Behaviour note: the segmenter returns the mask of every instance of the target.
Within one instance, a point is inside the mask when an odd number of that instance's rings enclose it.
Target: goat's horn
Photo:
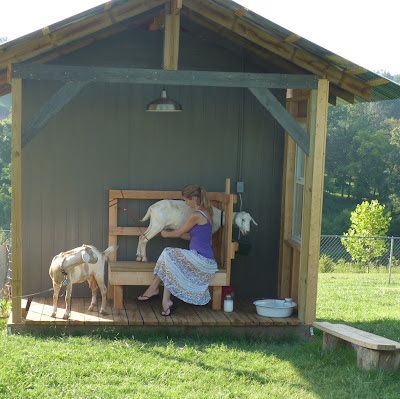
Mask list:
[[[251,221],[257,226],[258,226],[258,223],[252,218],[254,217],[251,217]]]

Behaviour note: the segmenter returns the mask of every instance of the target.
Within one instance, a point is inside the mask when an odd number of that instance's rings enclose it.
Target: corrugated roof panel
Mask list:
[[[364,72],[366,69],[306,39],[301,37],[290,44],[315,56],[316,56],[343,71],[358,68]],[[379,86],[373,86],[371,89],[371,99],[374,101],[400,98],[400,85],[374,72],[369,71],[353,75],[366,84],[370,80],[381,78],[386,79],[389,83]],[[288,30],[257,14],[248,9],[241,18],[267,32],[272,33],[283,40],[288,37],[296,34]],[[231,0],[211,0],[211,2],[228,9],[235,11],[243,9],[243,7]],[[364,99],[356,96],[355,99],[358,101],[367,101]]]
[[[291,62],[305,68],[309,67],[308,72],[317,73],[328,70],[324,64],[328,64],[330,73],[321,72],[320,76],[326,76],[339,86],[344,72],[345,80],[350,80],[351,85],[343,85],[342,89],[355,95],[356,101],[373,101],[400,98],[400,85],[362,67],[306,39],[247,9],[231,0],[196,0],[208,7],[219,7],[234,13],[237,18],[273,37],[272,40],[278,44],[285,43],[281,50],[290,51],[290,45],[302,52],[303,59],[295,59],[284,55],[286,62]],[[51,32],[77,24],[81,21],[105,11],[110,7],[115,8],[123,5],[131,8],[140,4],[139,0],[113,0],[112,2],[106,3],[51,25],[48,29]],[[0,46],[0,62],[2,55],[9,53],[11,49],[20,47],[22,52],[27,42],[41,39],[45,35],[42,29],[6,43]],[[363,98],[365,90],[369,90],[371,95],[367,100]],[[7,84],[3,83],[0,92],[7,91]],[[246,39],[251,41],[251,35]],[[307,65],[308,57],[311,61]],[[11,59],[7,63],[16,61]],[[30,59],[28,53],[26,59]],[[320,68],[315,68],[316,64]]]

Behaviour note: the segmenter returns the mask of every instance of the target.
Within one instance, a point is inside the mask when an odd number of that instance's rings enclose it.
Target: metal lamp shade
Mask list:
[[[149,103],[146,108],[146,111],[153,112],[178,112],[182,111],[182,106],[177,102],[167,97],[167,94],[165,89],[163,89],[161,93],[161,97]]]

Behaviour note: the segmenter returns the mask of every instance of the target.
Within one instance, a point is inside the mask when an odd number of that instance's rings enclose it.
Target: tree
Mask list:
[[[355,238],[358,237],[385,236],[390,226],[391,216],[390,212],[385,212],[385,206],[380,204],[377,200],[372,200],[371,202],[365,201],[358,205],[355,210],[351,214],[351,226],[341,241],[353,260],[369,264],[384,254],[387,250],[385,241],[380,239],[364,238]]]
[[[381,200],[387,199],[389,192],[390,181],[387,177],[390,172],[389,170],[391,165],[390,160],[392,151],[399,152],[390,143],[388,132],[381,130],[374,131],[360,131],[353,137],[354,157],[349,164],[348,168],[351,172],[353,180],[354,192],[355,197],[360,199],[369,198],[376,198],[378,195]]]

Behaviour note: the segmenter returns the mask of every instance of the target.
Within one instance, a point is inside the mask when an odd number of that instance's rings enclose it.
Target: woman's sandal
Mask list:
[[[151,298],[158,297],[159,297],[159,294],[154,294],[150,296],[145,295],[141,295],[137,297],[137,300],[140,302],[145,302],[151,299]],[[144,298],[145,299],[140,299],[140,298]]]
[[[161,315],[165,317],[171,316],[174,311],[176,310],[176,306],[175,305],[171,305],[170,307],[165,310],[161,311]]]

